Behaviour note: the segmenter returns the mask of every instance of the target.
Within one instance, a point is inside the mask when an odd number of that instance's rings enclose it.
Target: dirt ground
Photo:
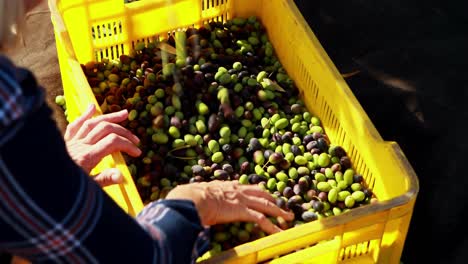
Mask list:
[[[58,64],[57,55],[53,30],[53,26],[50,19],[50,12],[46,1],[30,12],[27,18],[26,32],[22,35],[21,46],[14,50],[9,54],[10,58],[18,65],[28,68],[34,73],[40,85],[43,86],[47,93],[47,102],[54,111],[54,117],[61,132],[64,133],[67,123],[61,108],[55,104],[55,96],[63,94],[60,72]]]
[[[344,73],[360,70],[359,74],[346,79],[350,87],[384,139],[398,142],[419,177],[420,188],[403,255],[403,263],[464,263],[468,257],[468,239],[462,235],[468,230],[466,209],[468,199],[466,170],[468,146],[466,121],[468,116],[466,105],[468,98],[468,78],[466,72],[468,65],[468,19],[465,13],[466,7],[462,1],[445,1],[429,0],[425,1],[387,0],[378,1],[352,0],[347,1],[331,0],[295,0],[303,15],[340,71]],[[54,117],[60,130],[64,131],[66,124],[62,111],[54,102],[55,95],[63,94],[52,27],[47,4],[43,3],[33,11],[27,19],[28,27],[21,48],[10,54],[15,62],[32,70],[47,93],[47,101],[54,111]]]

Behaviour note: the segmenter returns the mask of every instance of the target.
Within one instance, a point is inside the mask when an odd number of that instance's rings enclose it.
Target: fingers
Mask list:
[[[255,185],[240,185],[241,191],[242,189],[243,194],[250,196],[256,196],[261,197],[268,200],[268,201],[275,202],[275,200],[273,196],[267,191],[262,190],[259,186]]]
[[[95,128],[91,130],[89,134],[85,137],[85,142],[89,144],[95,144],[106,136],[110,134],[116,134],[125,138],[129,140],[134,144],[138,144],[139,142],[139,138],[130,132],[130,131],[119,125],[114,123],[104,122],[100,122],[102,123],[97,124]]]
[[[118,151],[122,151],[133,157],[137,157],[137,156],[141,155],[141,150],[129,140],[126,138],[116,134],[109,134],[101,140],[94,145],[88,156],[93,157],[94,163],[92,167],[94,167],[101,159],[110,154]]]
[[[107,114],[98,116],[94,118],[86,120],[81,126],[76,134],[76,137],[81,138],[83,138],[91,132],[98,124],[103,122],[116,123],[122,122],[124,120],[128,117],[128,112],[126,109],[120,111]]]
[[[85,112],[66,127],[66,130],[64,136],[65,140],[69,140],[69,139],[73,138],[83,125],[85,121],[89,119],[93,116],[96,111],[95,105],[91,104]]]
[[[279,227],[275,225],[263,214],[259,212],[249,208],[245,208],[247,209],[245,210],[240,211],[243,212],[240,217],[241,219],[239,220],[249,222],[253,222],[257,223],[260,228],[265,232],[269,234],[273,234],[282,231]]]
[[[242,197],[243,201],[242,202],[249,208],[253,209],[261,213],[266,214],[272,216],[279,216],[283,217],[286,221],[292,221],[294,218],[294,214],[291,212],[287,212],[276,206],[276,204],[271,201],[264,198],[262,198],[254,196],[244,196]]]
[[[94,179],[101,187],[105,187],[110,185],[122,183],[124,178],[120,170],[119,170],[115,168],[111,168],[101,172],[101,173],[94,177]]]

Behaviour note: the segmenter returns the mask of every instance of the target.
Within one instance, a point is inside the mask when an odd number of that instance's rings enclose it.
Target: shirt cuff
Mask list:
[[[174,263],[195,263],[196,259],[209,249],[209,229],[204,228],[201,223],[198,213],[193,202],[188,200],[159,200],[149,204],[136,216],[137,220],[152,237],[154,239],[159,251],[158,257],[161,262]]]

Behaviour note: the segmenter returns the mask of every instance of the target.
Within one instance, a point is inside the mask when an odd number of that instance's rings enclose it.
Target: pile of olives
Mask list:
[[[313,115],[305,106],[294,83],[280,63],[268,38],[265,29],[256,17],[238,18],[223,22],[210,22],[197,29],[191,28],[177,32],[161,42],[136,43],[134,49],[127,55],[121,55],[119,59],[86,63],[82,68],[104,113],[127,109],[129,113],[128,120],[121,123],[141,139],[142,156],[135,158],[124,156],[144,203],[164,198],[171,189],[178,184],[216,180],[237,180],[242,184],[256,184],[273,195],[279,207],[293,211],[296,217],[292,223],[280,218],[271,219],[283,229],[342,213],[375,200],[371,190],[365,183],[363,177],[354,170],[350,159],[343,148],[330,142],[319,118]],[[212,227],[212,248],[208,254],[213,254],[264,236],[263,232],[253,223],[234,223]]]

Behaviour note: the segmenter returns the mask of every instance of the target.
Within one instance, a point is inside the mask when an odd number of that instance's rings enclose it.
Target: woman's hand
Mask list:
[[[90,105],[86,112],[67,126],[64,137],[68,153],[75,162],[89,174],[94,167],[106,156],[117,151],[122,151],[133,157],[140,156],[141,151],[137,146],[139,139],[128,130],[118,124],[127,118],[128,114],[127,110],[107,114],[92,118],[96,110],[95,105]],[[109,169],[96,176],[95,180],[102,186],[119,183],[123,180],[121,172],[116,169]]]
[[[202,225],[207,226],[238,221],[253,222],[257,223],[261,229],[270,234],[282,231],[279,227],[273,224],[265,215],[276,216],[281,216],[287,221],[293,220],[294,214],[283,210],[276,206],[275,201],[271,194],[261,189],[256,185],[244,185],[240,184],[236,181],[214,181],[210,182],[192,183],[178,186],[168,193],[166,199],[187,199],[193,201],[196,207],[200,217]]]

